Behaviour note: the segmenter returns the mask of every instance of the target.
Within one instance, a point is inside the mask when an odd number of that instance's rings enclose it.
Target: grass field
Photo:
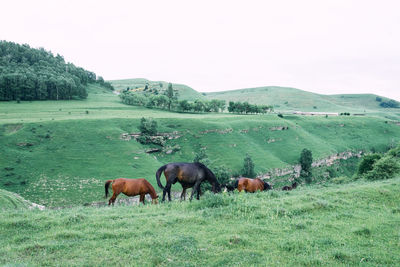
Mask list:
[[[400,141],[400,126],[380,117],[315,117],[287,116],[280,118],[273,114],[267,115],[203,114],[172,113],[164,111],[128,106],[121,104],[117,95],[97,86],[90,86],[88,99],[80,101],[46,101],[13,103],[9,102],[0,103],[0,144],[2,148],[0,152],[0,188],[17,193],[33,202],[48,206],[68,206],[100,201],[103,195],[103,184],[105,180],[118,177],[135,178],[142,177],[148,179],[158,191],[154,177],[155,171],[162,165],[169,162],[184,161],[192,161],[196,152],[204,148],[213,166],[224,166],[234,172],[240,172],[245,154],[249,153],[255,164],[255,171],[260,174],[275,168],[281,168],[297,163],[302,148],[312,149],[314,159],[323,158],[335,153],[350,150],[383,151]],[[154,117],[158,123],[160,132],[170,132],[178,131],[180,138],[167,141],[167,147],[179,146],[181,150],[171,154],[160,153],[148,154],[143,152],[152,146],[140,144],[133,140],[127,141],[120,139],[123,133],[137,132],[141,117]],[[181,190],[178,184],[173,190]],[[278,130],[283,126],[289,129]]]
[[[389,109],[381,108],[376,100],[377,95],[367,94],[353,94],[331,95],[323,95],[309,92],[293,88],[272,86],[266,87],[251,88],[210,93],[206,93],[206,99],[219,99],[228,101],[247,101],[254,104],[265,104],[272,105],[276,111],[287,112],[293,111],[334,112],[340,113],[345,112],[374,115],[396,119],[400,119],[400,109]]]
[[[156,205],[134,206],[117,205],[113,207],[80,207],[57,210],[28,210],[12,208],[0,214],[0,264],[8,266],[105,266],[109,265],[122,266],[318,266],[396,266],[400,260],[400,205],[400,178],[385,181],[371,182],[359,181],[344,185],[325,185],[302,187],[290,192],[272,191],[251,194],[241,193],[212,195],[207,193],[200,201],[175,202]]]

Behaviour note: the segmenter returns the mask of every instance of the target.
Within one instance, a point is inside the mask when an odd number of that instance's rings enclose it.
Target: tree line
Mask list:
[[[104,79],[100,77],[96,80],[96,74],[86,70],[71,63],[67,63],[62,56],[58,54],[55,56],[49,51],[47,51],[43,48],[35,49],[26,44],[21,45],[12,42],[0,41],[0,101],[21,100],[50,100],[73,99],[82,99],[87,97],[86,85],[93,82],[97,82],[110,89],[112,88],[111,84],[104,82]]]
[[[182,100],[178,100],[178,92],[174,90],[171,83],[170,83],[167,88],[164,92],[159,94],[149,93],[144,93],[134,92],[127,90],[121,93],[120,96],[122,102],[129,105],[142,106],[149,108],[156,108],[163,109],[171,111],[190,112],[221,112],[225,109],[226,103],[224,100],[212,100],[208,101],[199,99],[194,101]]]
[[[198,99],[194,101],[182,100],[178,100],[178,92],[174,90],[171,83],[169,83],[168,88],[162,94],[157,91],[156,95],[153,90],[145,90],[142,92],[132,92],[128,88],[119,95],[123,103],[136,106],[143,106],[149,108],[156,108],[165,109],[170,111],[191,112],[223,112],[226,108],[226,101],[214,99],[212,100],[202,100]],[[244,114],[255,114],[266,113],[273,110],[273,107],[268,105],[261,105],[251,104],[247,102],[234,102],[229,102],[228,111],[230,112]]]
[[[251,104],[247,102],[236,102],[230,101],[228,107],[228,111],[233,113],[248,114],[258,114],[262,113],[263,114],[273,110],[273,107],[269,105],[261,105]]]

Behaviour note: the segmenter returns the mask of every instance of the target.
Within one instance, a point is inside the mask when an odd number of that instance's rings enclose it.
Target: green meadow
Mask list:
[[[205,150],[213,166],[222,166],[234,173],[240,172],[246,152],[251,156],[255,164],[256,173],[263,174],[277,168],[284,168],[297,163],[302,149],[307,148],[312,151],[314,160],[324,158],[336,153],[347,151],[385,151],[400,141],[400,126],[393,120],[378,116],[307,116],[285,115],[282,119],[275,114],[257,115],[243,115],[223,113],[212,113],[202,114],[180,113],[123,105],[116,94],[97,85],[90,85],[87,100],[64,101],[4,102],[0,103],[0,144],[2,148],[0,152],[0,188],[17,193],[29,200],[42,205],[53,207],[79,205],[102,201],[104,180],[122,177],[131,178],[146,178],[158,189],[155,179],[155,172],[161,166],[169,162],[191,161],[200,150]],[[179,137],[167,141],[166,148],[177,148],[175,152],[168,154],[164,152],[149,154],[144,151],[158,146],[152,145],[143,145],[134,140],[124,140],[121,134],[139,132],[138,126],[142,117],[152,117],[157,121],[159,132],[174,133]],[[287,177],[270,180],[272,184],[278,186],[287,182]],[[175,185],[174,190],[179,191],[181,186]]]
[[[400,260],[400,208],[399,204],[400,178],[371,182],[358,181],[342,185],[333,184],[302,186],[291,192],[275,191],[261,192],[253,194],[240,193],[206,194],[198,201],[175,202],[156,205],[135,206],[117,205],[113,207],[78,207],[55,210],[6,209],[0,213],[0,264],[7,266],[103,266],[107,265],[122,266],[360,266],[396,266]]]

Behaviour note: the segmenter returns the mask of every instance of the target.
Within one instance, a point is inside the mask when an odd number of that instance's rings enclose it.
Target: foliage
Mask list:
[[[248,153],[246,153],[246,157],[244,158],[243,167],[241,172],[242,176],[250,178],[254,178],[256,175],[254,169],[254,165],[253,161],[251,157]]]
[[[370,171],[373,169],[373,166],[377,160],[378,160],[382,157],[380,154],[374,153],[373,154],[365,155],[359,165],[358,170],[358,174],[361,175]]]
[[[394,158],[388,155],[383,157],[376,161],[377,162],[373,165],[373,169],[369,171],[365,174],[365,177],[369,180],[376,180],[387,179],[392,178],[400,172],[400,165],[398,161]]]
[[[308,184],[309,182],[310,184],[312,175],[311,170],[312,160],[313,162],[312,154],[311,150],[304,148],[301,153],[299,161],[301,168],[300,176],[305,179]]]
[[[254,114],[265,113],[272,110],[272,106],[251,104],[247,102],[243,102],[237,101],[239,102],[230,101],[229,103],[228,110],[229,112],[236,113]]]
[[[50,52],[43,49],[34,49],[27,45],[20,45],[12,42],[0,41],[0,101],[9,100],[46,100],[50,99],[54,100],[82,98],[87,98],[86,84],[96,81],[96,74],[75,66],[74,64],[65,62],[64,58],[59,55],[55,56]],[[103,79],[103,84],[108,86]]]
[[[157,133],[157,122],[152,118],[147,118],[142,117],[140,121],[139,129],[142,135],[156,135]]]
[[[151,93],[141,93],[137,92],[123,91],[120,95],[121,100],[124,104],[138,106],[144,106],[148,108],[153,108],[166,109],[170,111],[193,112],[223,112],[225,105],[225,101],[221,100],[210,100],[212,101],[195,100],[194,102],[186,100],[178,100],[175,96],[171,98],[164,94],[158,95]]]
[[[400,104],[400,103],[394,100],[391,99],[386,101],[381,101],[379,105],[384,108],[398,108]]]

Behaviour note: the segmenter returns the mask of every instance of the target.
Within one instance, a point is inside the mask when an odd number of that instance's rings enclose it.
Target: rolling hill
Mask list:
[[[280,118],[274,114],[258,115],[243,115],[223,113],[198,114],[169,112],[161,110],[123,105],[118,96],[97,84],[88,87],[88,99],[74,101],[12,102],[0,103],[0,145],[2,149],[0,153],[0,188],[17,193],[33,202],[49,206],[69,206],[103,200],[103,184],[105,180],[118,177],[135,178],[143,177],[147,179],[158,189],[154,176],[156,169],[165,163],[180,161],[191,161],[200,150],[205,150],[213,168],[223,166],[233,173],[239,172],[243,165],[243,160],[247,152],[251,156],[255,164],[255,173],[262,174],[277,168],[284,168],[297,163],[301,150],[306,147],[312,151],[314,159],[320,159],[343,151],[384,151],[390,146],[400,141],[400,132],[397,122],[379,117],[361,116],[363,117],[343,116],[318,117],[289,115]],[[151,154],[144,152],[154,145],[143,145],[132,139],[127,141],[122,135],[138,132],[141,117],[152,117],[157,121],[159,133],[175,133],[179,138],[167,140],[166,149],[178,148],[176,152],[170,153],[162,152]],[[174,190],[180,190],[180,186],[176,185]],[[285,182],[277,180],[272,183]]]
[[[313,93],[294,88],[271,86],[263,87],[243,89],[210,93],[206,93],[206,99],[219,99],[228,101],[247,101],[254,104],[264,104],[273,105],[276,111],[292,111],[339,112],[339,113],[346,112],[356,113],[389,114],[396,113],[398,117],[400,113],[400,109],[388,109],[380,107],[380,103],[375,99],[379,96],[370,94],[352,94],[330,95],[325,95]]]
[[[155,88],[160,91],[166,90],[168,86],[168,82],[162,81],[152,81],[145,79],[139,78],[134,79],[112,80],[109,81],[113,86],[116,90],[120,91],[129,88],[135,90],[140,90],[144,89],[147,83],[149,88]],[[193,101],[197,99],[204,99],[204,96],[190,87],[186,85],[173,83],[173,88],[178,91],[179,99],[184,99],[189,101]]]

